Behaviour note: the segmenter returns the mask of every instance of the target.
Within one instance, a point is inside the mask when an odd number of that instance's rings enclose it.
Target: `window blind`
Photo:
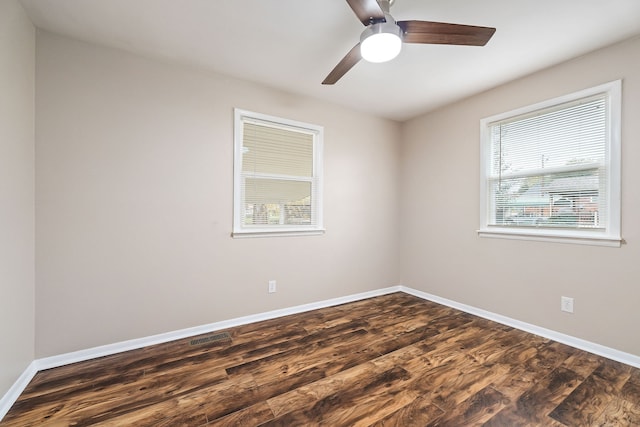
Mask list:
[[[488,179],[491,201],[490,205],[489,225],[526,227],[599,228],[606,227],[608,209],[607,204],[607,127],[606,94],[600,94],[490,124],[491,164]]]
[[[264,124],[245,121],[243,133],[243,162],[242,169],[244,173],[261,174],[274,174],[301,177],[311,177],[313,173],[313,135],[307,132],[298,131],[269,126]]]

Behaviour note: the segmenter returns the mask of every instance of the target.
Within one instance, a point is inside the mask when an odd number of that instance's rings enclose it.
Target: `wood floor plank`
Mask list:
[[[595,422],[594,425],[599,426],[634,427],[640,426],[640,406],[634,404],[624,399],[615,398],[608,405],[600,416]]]
[[[112,426],[133,425],[143,427],[151,427],[161,424],[168,425],[202,425],[209,421],[220,418],[249,406],[254,402],[259,401],[257,397],[257,385],[249,373],[242,377],[238,376],[232,381],[178,397],[165,400],[157,404],[151,405],[137,411],[108,419],[104,421],[100,420],[101,425]]]
[[[378,375],[396,366],[402,366],[407,362],[419,356],[421,352],[416,346],[408,346],[377,358],[366,363],[359,364],[317,381],[297,388],[269,399],[268,402],[274,413],[278,417],[285,413],[298,411],[305,407],[313,405],[318,401],[330,395],[339,389],[353,387],[353,384],[361,383],[373,375]]]
[[[49,397],[54,413],[61,417],[76,417],[89,418],[95,420],[100,419],[100,408],[104,406],[104,410],[110,417],[156,401],[160,398],[165,399],[177,394],[183,394],[214,383],[218,383],[226,377],[226,371],[217,369],[211,369],[205,370],[189,358],[183,360],[178,373],[173,369],[159,370],[157,375],[152,372],[148,375],[136,376],[136,381],[118,381],[118,375],[108,384],[88,382],[90,391],[78,387],[75,392],[86,392],[78,405],[73,405],[73,400],[68,404],[59,404],[58,402],[65,401],[65,397],[53,392]],[[138,393],[135,400],[130,399],[132,393]],[[52,412],[46,406],[39,411]],[[117,410],[112,409],[115,405]],[[192,378],[187,377],[192,374]]]
[[[516,408],[508,410],[502,415],[502,411],[499,412],[494,422],[501,420],[503,415],[511,413],[515,418],[525,420],[534,425],[540,425],[551,424],[553,420],[547,415],[561,402],[581,383],[582,379],[579,375],[572,371],[562,367],[558,367],[533,385],[530,389],[526,390],[518,399],[515,404]],[[510,418],[508,418],[503,421],[508,423]]]
[[[518,342],[515,337],[510,337],[508,333],[504,332],[497,332],[491,335],[488,339],[467,350],[467,353],[473,357],[479,362],[485,364],[489,364],[494,363],[501,358],[503,354],[518,344]]]
[[[266,401],[260,401],[260,402],[229,414],[220,418],[215,419],[207,423],[207,427],[249,426],[258,426],[274,419],[274,415]]]
[[[332,393],[319,399],[311,406],[299,411],[289,412],[279,417],[273,422],[266,422],[264,426],[279,425],[306,425],[315,422],[326,425],[339,425],[350,426],[364,422],[370,424],[369,417],[381,408],[389,406],[389,395],[386,390],[396,383],[403,383],[408,381],[411,377],[407,371],[398,366],[375,375],[368,375],[364,377],[350,377],[339,387],[334,388]],[[406,405],[417,397],[416,392],[403,392],[399,398],[405,398],[398,403],[394,410]]]
[[[51,400],[49,404],[35,407],[31,412],[43,422],[49,417],[68,419],[84,419],[96,422],[119,415],[130,413],[154,403],[160,400],[193,392],[212,385],[223,383],[227,376],[224,370],[216,369],[209,371],[196,368],[198,372],[182,372],[178,375],[165,374],[151,378],[140,377],[137,381],[95,388],[83,393],[83,400],[77,400],[55,394],[55,399]],[[132,399],[135,394],[136,398]]]
[[[1,422],[0,427],[57,426],[302,426],[502,426],[640,426],[640,370],[542,338],[400,292],[200,335],[39,372]]]
[[[493,388],[488,386],[475,393],[474,393],[467,399],[462,402],[452,411],[448,411],[447,415],[441,418],[437,421],[437,425],[442,426],[478,426],[483,424],[489,420],[509,403],[509,399]]]
[[[328,425],[348,425],[356,427],[368,426],[414,401],[418,396],[417,392],[406,387],[406,382],[410,379],[410,375],[400,367],[394,367],[369,384],[349,398],[347,394],[342,392],[338,394],[341,404],[335,406],[322,417]],[[347,399],[343,398],[347,395]]]
[[[525,366],[519,365],[502,364],[508,370],[502,378],[498,378],[492,382],[492,386],[512,402],[515,402],[523,393],[532,388],[539,379],[535,372],[528,370]]]
[[[296,369],[296,361],[304,360],[306,366],[317,363],[320,363],[326,360],[326,354],[334,352],[334,346],[339,346],[349,349],[361,342],[363,336],[369,334],[366,330],[362,329],[328,339],[325,341],[316,342],[303,346],[298,346],[279,353],[227,368],[227,371],[230,375],[251,372],[256,379],[263,378],[269,379],[279,374],[285,374]]]
[[[441,409],[420,395],[409,404],[399,409],[380,420],[372,424],[372,427],[395,427],[418,426],[424,426],[437,421],[446,413]]]
[[[630,376],[630,368],[617,362],[611,361],[603,361],[578,387],[551,412],[549,416],[566,425],[593,425],[613,399],[618,395]]]
[[[595,421],[600,415],[613,398],[613,387],[605,381],[595,376],[591,375],[583,382],[549,414],[550,417],[566,425],[593,425]]]
[[[629,402],[634,405],[640,406],[640,378],[637,376],[630,378],[624,385],[621,389],[620,396],[621,397]]]
[[[576,350],[574,354],[570,355],[562,364],[561,366],[565,367],[580,375],[585,378],[592,374],[602,363],[602,358],[584,351]]]
[[[549,427],[568,427],[563,424],[550,418],[538,415],[535,420],[532,420],[528,413],[518,409],[516,405],[511,404],[504,408],[482,425],[485,427],[536,427],[540,426]],[[582,426],[574,426],[577,427],[584,427]]]
[[[458,373],[451,371],[452,375],[439,387],[426,395],[434,404],[448,412],[456,412],[460,404],[488,386],[497,379],[502,377],[509,371],[505,366],[496,364],[490,367],[479,365],[472,368],[468,366],[463,366],[457,369]],[[425,389],[424,383],[421,389]]]
[[[300,412],[304,408],[315,405],[317,402],[330,396],[337,390],[353,388],[358,384],[362,384],[373,376],[377,376],[390,369],[389,365],[385,364],[375,364],[371,362],[367,362],[342,371],[336,374],[297,388],[268,399],[268,403],[276,416],[281,418],[283,414],[294,412]]]

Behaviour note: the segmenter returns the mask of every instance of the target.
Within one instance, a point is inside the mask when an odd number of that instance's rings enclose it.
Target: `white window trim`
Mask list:
[[[621,221],[621,111],[622,83],[620,79],[594,87],[486,118],[480,120],[480,134],[481,138],[480,157],[480,228],[477,235],[484,237],[566,243],[619,247],[622,242],[620,225]],[[573,229],[569,230],[562,230],[491,226],[488,225],[490,203],[487,185],[487,178],[491,165],[489,128],[491,124],[511,117],[525,114],[602,93],[607,93],[607,119],[609,124],[608,135],[609,142],[606,148],[608,154],[607,177],[607,189],[609,197],[608,212],[609,223],[607,229],[603,231]]]
[[[234,238],[300,236],[319,235],[324,233],[323,222],[323,135],[324,131],[322,126],[315,125],[241,109],[234,108],[234,188],[233,231],[230,235]],[[317,219],[315,225],[307,226],[279,226],[242,228],[242,188],[241,184],[242,164],[243,130],[244,119],[252,120],[276,127],[291,127],[300,129],[313,134],[313,176],[317,177],[315,183],[315,193],[316,198],[313,212]]]

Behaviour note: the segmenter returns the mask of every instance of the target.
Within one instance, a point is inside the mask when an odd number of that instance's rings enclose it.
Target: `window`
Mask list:
[[[620,131],[621,81],[617,81],[545,102],[481,120],[481,167],[480,236],[487,236],[616,246],[620,246]]]
[[[307,124],[237,109],[235,109],[234,152],[234,216],[233,237],[314,234],[323,232],[322,215],[322,151],[323,127]]]

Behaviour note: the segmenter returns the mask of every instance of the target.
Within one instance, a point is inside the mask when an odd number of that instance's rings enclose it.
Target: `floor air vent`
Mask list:
[[[216,334],[194,339],[190,341],[190,345],[194,346],[213,342],[231,340],[230,333],[224,332],[222,333]]]

